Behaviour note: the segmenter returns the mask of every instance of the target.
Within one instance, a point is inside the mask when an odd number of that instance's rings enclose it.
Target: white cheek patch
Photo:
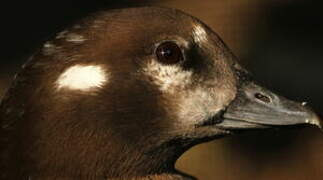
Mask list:
[[[200,25],[194,25],[193,30],[193,36],[195,43],[199,44],[203,44],[203,43],[207,42],[207,33],[204,28]]]
[[[216,105],[215,101],[213,101],[213,98],[209,90],[201,88],[197,88],[197,89],[188,92],[184,92],[180,95],[178,104],[179,108],[177,111],[178,112],[178,116],[181,122],[188,125],[196,124],[199,122],[201,122],[208,117],[212,116],[212,113],[218,111],[218,107]]]
[[[143,70],[146,74],[147,75],[149,76],[153,83],[157,85],[161,91],[166,91],[171,93],[175,91],[177,89],[182,89],[186,86],[190,84],[192,82],[191,77],[193,72],[184,70],[179,66],[175,65],[164,65],[159,63],[154,60],[151,60]]]
[[[101,66],[97,65],[76,65],[71,67],[66,70],[61,74],[56,82],[57,88],[57,90],[64,89],[86,91],[95,90],[93,89],[101,88],[107,81],[107,75],[105,71]]]
[[[178,98],[179,100],[177,104],[179,108],[178,107],[177,113],[178,111],[178,117],[182,123],[188,125],[197,124],[202,122],[216,114],[225,107],[233,100],[235,96],[235,92],[234,88],[230,89],[224,88],[212,88],[198,87],[193,90],[182,92]]]

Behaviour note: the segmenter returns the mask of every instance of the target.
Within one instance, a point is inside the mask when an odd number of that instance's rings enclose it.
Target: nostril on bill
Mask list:
[[[259,100],[265,103],[270,103],[271,101],[272,100],[268,97],[260,93],[255,93],[254,97]]]

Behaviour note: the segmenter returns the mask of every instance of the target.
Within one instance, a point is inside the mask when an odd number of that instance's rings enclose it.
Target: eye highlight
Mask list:
[[[168,41],[169,42],[164,42],[159,45],[156,50],[156,54],[158,61],[164,64],[175,64],[183,60],[184,58],[180,47],[174,42]]]

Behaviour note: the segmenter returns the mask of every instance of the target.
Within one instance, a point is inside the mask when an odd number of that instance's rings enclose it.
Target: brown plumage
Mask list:
[[[0,168],[1,180],[146,180],[150,179],[169,180],[181,180],[193,178],[174,169],[175,162],[181,154],[194,145],[232,133],[237,129],[267,128],[273,125],[290,125],[306,123],[320,125],[314,113],[301,104],[286,100],[255,84],[250,78],[249,74],[237,62],[235,57],[216,34],[200,21],[178,10],[152,7],[144,7],[100,12],[83,20],[59,34],[37,51],[24,66],[1,103],[0,108],[1,132]],[[250,113],[250,108],[256,111]]]

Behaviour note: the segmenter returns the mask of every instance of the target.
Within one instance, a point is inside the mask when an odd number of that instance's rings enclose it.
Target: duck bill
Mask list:
[[[318,116],[304,103],[300,103],[289,100],[283,97],[279,96],[264,88],[252,82],[248,82],[250,83],[243,84],[240,88],[235,99],[227,108],[223,115],[223,121],[216,126],[220,128],[228,130],[241,129],[254,129],[269,128],[275,126],[291,126],[303,124],[311,124],[317,126],[321,128],[321,122]]]

